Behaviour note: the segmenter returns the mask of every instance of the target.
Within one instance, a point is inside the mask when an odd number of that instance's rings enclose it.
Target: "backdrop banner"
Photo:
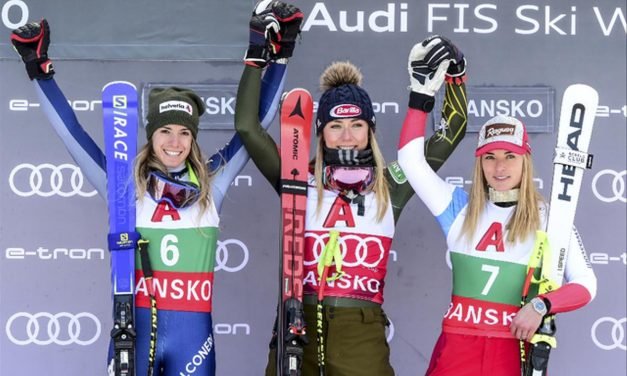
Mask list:
[[[207,106],[198,139],[206,155],[210,155],[232,137],[236,90],[248,41],[248,21],[255,1],[177,0],[88,1],[68,0],[0,0],[0,375],[104,375],[111,324],[111,298],[106,205],[71,158],[43,112],[35,88],[9,41],[10,31],[32,20],[48,19],[51,27],[50,55],[56,70],[55,78],[86,131],[103,147],[101,89],[109,82],[123,80],[135,83],[140,93],[140,113],[144,114],[148,89],[162,85],[188,86],[198,91]],[[594,155],[594,166],[585,173],[575,222],[598,278],[598,296],[588,307],[558,316],[558,346],[551,354],[551,376],[587,376],[602,371],[607,376],[627,375],[627,240],[625,234],[627,212],[627,8],[624,0],[450,2],[341,0],[323,2],[298,0],[293,2],[305,12],[302,36],[289,63],[286,88],[303,87],[319,99],[319,75],[331,61],[350,60],[360,67],[377,116],[377,136],[387,162],[395,160],[399,134],[408,101],[407,57],[412,46],[433,33],[448,37],[464,51],[468,64],[469,133],[438,173],[450,183],[469,189],[478,126],[495,114],[516,116],[529,126],[537,176],[535,181],[544,197],[549,197],[560,102],[567,85],[585,83],[599,91],[600,101],[589,151]],[[278,296],[279,200],[274,191],[250,162],[230,187],[223,208],[217,253],[213,310],[218,375],[261,375],[265,367]],[[446,244],[438,225],[419,198],[413,198],[400,217],[389,260],[384,308],[391,321],[388,334],[394,371],[401,376],[424,374],[451,296],[451,274],[445,260]],[[428,134],[440,123],[439,105],[431,116]],[[276,119],[269,132],[278,140]],[[145,132],[139,132],[140,144],[145,143]]]

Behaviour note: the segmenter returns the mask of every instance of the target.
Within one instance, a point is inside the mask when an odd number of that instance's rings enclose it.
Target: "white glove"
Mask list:
[[[408,62],[408,70],[410,78],[410,87],[413,92],[424,94],[433,97],[444,82],[445,75],[451,62],[451,59],[446,59],[433,48],[439,48],[442,44],[441,38],[437,36],[433,36],[421,42],[414,45],[409,55]]]

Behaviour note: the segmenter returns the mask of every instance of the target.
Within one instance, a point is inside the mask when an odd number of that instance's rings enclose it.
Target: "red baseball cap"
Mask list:
[[[485,123],[480,130],[479,135],[478,145],[474,156],[479,156],[496,149],[503,149],[518,154],[522,155],[527,153],[531,153],[531,148],[528,142],[528,134],[522,122],[515,118],[502,115],[497,115]]]

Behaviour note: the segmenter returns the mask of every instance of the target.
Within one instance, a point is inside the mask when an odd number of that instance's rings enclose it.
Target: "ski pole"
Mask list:
[[[338,239],[339,233],[336,229],[329,232],[329,239],[320,256],[318,264],[319,285],[317,299],[317,323],[318,345],[318,358],[319,376],[325,376],[325,357],[324,344],[323,321],[323,311],[324,289],[328,276],[329,268],[335,258],[336,262],[336,269],[338,273],[332,280],[339,278],[343,273],[341,269],[342,263],[342,258],[339,248]]]
[[[536,231],[536,238],[531,256],[527,268],[527,274],[523,286],[520,305],[521,309],[526,303],[529,289],[532,282],[536,282],[533,278],[535,271],[541,264],[547,238],[545,232],[541,231]],[[521,376],[525,376],[527,364],[526,355],[526,344],[524,339],[519,339],[520,351]]]
[[[140,254],[142,270],[144,277],[151,304],[151,321],[150,346],[148,356],[149,365],[148,366],[148,376],[153,376],[154,362],[156,353],[157,331],[157,305],[153,282],[153,271],[149,260],[148,249],[149,241],[144,239],[138,240],[139,254]]]

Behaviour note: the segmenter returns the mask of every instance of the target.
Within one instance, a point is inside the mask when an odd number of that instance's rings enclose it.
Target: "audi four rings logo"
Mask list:
[[[339,237],[339,245],[341,252],[343,265],[347,267],[353,267],[362,266],[368,268],[374,268],[382,261],[385,255],[384,247],[380,239],[371,236],[363,237],[351,234]],[[304,260],[304,265],[309,266],[317,264],[325,246],[325,239],[329,239],[329,234],[320,235],[313,233],[306,233],[305,237],[314,238],[314,243],[312,249],[315,259],[313,260]],[[357,242],[354,254],[355,259],[347,258],[346,255],[349,247],[347,245],[348,241],[353,241]],[[371,251],[379,254],[377,255],[370,255]]]
[[[594,343],[600,348],[604,350],[608,350],[621,349],[627,352],[626,337],[626,328],[627,318],[625,317],[618,319],[611,317],[601,317],[591,326],[591,337]]]
[[[627,170],[623,170],[621,173],[610,169],[605,169],[598,172],[594,177],[592,181],[592,189],[595,196],[601,201],[609,203],[619,201],[627,204],[626,189],[626,178]]]
[[[23,197],[27,197],[35,195],[42,197],[50,197],[54,195],[58,195],[62,197],[69,197],[77,195],[84,197],[91,197],[97,194],[96,190],[88,191],[84,191],[84,186],[85,180],[80,168],[71,164],[63,164],[56,166],[52,164],[46,163],[37,166],[29,163],[23,163],[16,166],[11,172],[9,178],[9,183],[13,192],[19,196]]]
[[[227,272],[237,272],[243,269],[247,265],[249,258],[249,251],[246,245],[242,241],[235,239],[230,239],[223,241],[218,241],[217,246],[215,260],[215,266],[214,271],[223,270]]]
[[[43,346],[53,344],[64,346],[74,344],[84,346],[91,345],[100,337],[101,331],[101,324],[98,318],[94,314],[87,312],[82,312],[75,314],[64,312],[54,314],[46,312],[41,312],[33,314],[25,312],[17,312],[10,317],[6,324],[6,332],[7,336],[11,342],[17,345],[24,346],[31,344]]]

